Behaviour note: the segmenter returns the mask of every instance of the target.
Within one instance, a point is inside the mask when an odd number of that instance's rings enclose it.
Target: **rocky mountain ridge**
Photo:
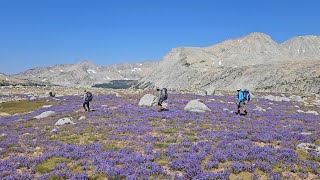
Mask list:
[[[145,76],[156,63],[150,61],[138,63],[127,63],[119,64],[108,66],[99,66],[90,61],[86,60],[75,64],[65,64],[55,65],[51,67],[39,67],[32,69],[28,70],[24,72],[13,75],[13,77],[20,79],[26,79],[35,81],[40,82],[47,82],[56,85],[71,87],[90,87],[96,84],[100,84],[112,81],[113,80],[137,80]]]
[[[305,91],[305,92],[320,93],[319,86],[320,88],[320,36],[304,36],[292,38],[283,43],[279,44],[272,40],[268,35],[261,33],[253,33],[244,37],[225,41],[215,45],[207,47],[182,47],[174,48],[166,55],[150,73],[139,81],[138,88],[144,88],[158,86],[173,89],[190,90],[205,89],[210,87],[214,87],[220,90],[224,90],[231,91],[237,88],[248,88],[252,90],[289,92],[287,91],[293,91],[299,93]]]

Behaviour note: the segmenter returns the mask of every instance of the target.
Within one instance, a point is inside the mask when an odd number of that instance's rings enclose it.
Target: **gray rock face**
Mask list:
[[[26,79],[44,83],[46,82],[52,84],[70,87],[90,87],[96,84],[101,84],[109,82],[113,80],[137,80],[149,73],[150,69],[157,63],[153,62],[129,63],[107,66],[99,66],[89,61],[82,61],[81,63],[75,64],[55,65],[51,67],[43,67],[35,68],[12,76],[21,79]]]
[[[252,91],[279,92],[306,93],[320,93],[319,87],[320,85],[320,73],[319,36],[310,40],[310,36],[298,38],[297,40],[291,40],[282,44],[278,44],[272,40],[269,36],[261,33],[253,33],[245,37],[226,41],[213,46],[200,48],[198,47],[181,47],[172,49],[154,69],[146,76],[140,80],[137,86],[141,88],[160,86],[176,90],[195,90],[204,89],[210,86],[215,87],[219,90],[235,90],[235,88],[246,88]],[[305,56],[295,56],[292,47],[304,47]]]
[[[55,126],[59,126],[67,124],[76,124],[69,118],[62,118],[58,120],[55,124]]]
[[[205,104],[197,100],[192,100],[185,106],[184,110],[189,111],[196,112],[200,112],[211,111]]]
[[[53,115],[56,113],[53,111],[48,111],[44,112],[39,115],[34,117],[34,118],[39,119],[48,117]]]
[[[150,107],[156,104],[156,101],[157,97],[151,94],[147,94],[143,96],[140,100],[138,104],[140,106],[146,106]]]
[[[320,146],[314,145],[316,144],[306,143],[301,143],[297,145],[297,149],[300,150],[302,150],[308,152],[317,152],[315,153],[320,154]]]

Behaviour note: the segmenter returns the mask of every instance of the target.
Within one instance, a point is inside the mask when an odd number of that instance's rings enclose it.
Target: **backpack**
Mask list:
[[[89,102],[91,102],[93,98],[93,96],[91,92],[86,92],[86,96],[85,100]]]
[[[251,98],[251,96],[249,90],[244,90],[243,92],[244,100],[249,102]]]
[[[167,89],[165,88],[164,87],[161,91],[161,98],[163,98],[165,100],[168,98]]]

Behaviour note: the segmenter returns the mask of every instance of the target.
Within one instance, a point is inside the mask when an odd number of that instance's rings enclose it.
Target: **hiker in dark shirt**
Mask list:
[[[167,89],[165,88],[160,89],[158,86],[156,89],[158,93],[159,91],[158,100],[158,108],[159,106],[158,112],[161,112],[164,108],[162,106],[163,101],[167,99],[168,95],[167,94]]]
[[[83,106],[84,110],[89,112],[90,110],[90,103],[92,100],[92,93],[90,92],[86,92],[88,91],[84,90],[85,94],[84,92],[84,99]]]

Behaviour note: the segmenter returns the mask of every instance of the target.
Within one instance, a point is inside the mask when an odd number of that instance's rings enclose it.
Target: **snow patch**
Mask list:
[[[60,69],[60,72],[62,72],[64,71]]]
[[[53,73],[55,72],[53,70],[48,70]]]
[[[43,79],[42,82],[46,81],[48,79]]]
[[[94,74],[97,73],[95,70],[89,69],[87,71],[89,74],[94,73]]]
[[[6,77],[6,81],[9,81],[8,77],[7,79]]]
[[[144,64],[139,64],[141,66]]]
[[[138,71],[142,71],[141,68],[135,68],[130,70],[133,72]]]
[[[219,61],[219,66],[223,65],[222,64],[222,61]]]

